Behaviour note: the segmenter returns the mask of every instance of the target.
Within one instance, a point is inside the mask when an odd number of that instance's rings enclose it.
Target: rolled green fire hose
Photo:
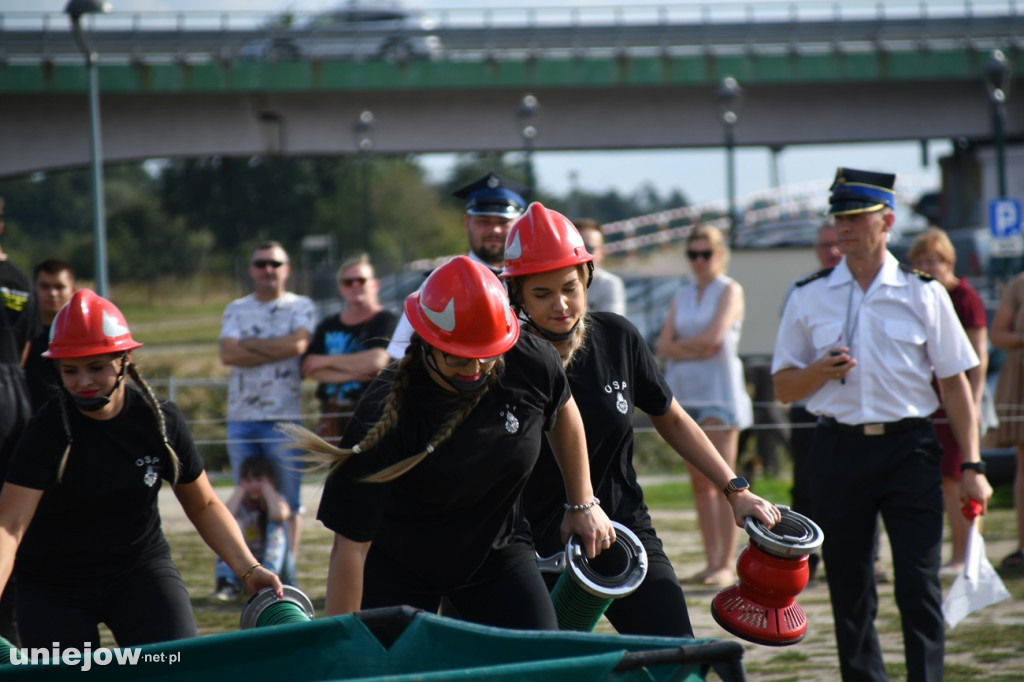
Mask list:
[[[313,619],[315,615],[311,601],[302,591],[289,585],[283,587],[284,597],[279,599],[270,588],[265,588],[251,598],[243,610],[240,619],[240,628],[244,630],[253,628],[303,622],[307,622]]]
[[[543,559],[538,558],[538,564],[542,572],[561,573],[551,595],[560,629],[590,632],[594,630],[601,617],[615,599],[633,593],[646,577],[648,566],[646,550],[635,534],[619,522],[612,522],[616,532],[616,542],[592,560],[588,560],[577,536],[571,537],[562,553]]]

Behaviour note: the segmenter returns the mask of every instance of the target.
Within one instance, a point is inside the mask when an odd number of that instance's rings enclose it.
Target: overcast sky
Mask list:
[[[670,149],[637,151],[537,152],[534,157],[539,183],[555,193],[567,193],[574,179],[580,189],[597,192],[613,188],[627,195],[645,183],[652,183],[662,195],[679,188],[692,202],[722,200],[726,195],[725,154],[722,149],[683,150]],[[920,145],[915,142],[899,143],[788,147],[777,156],[779,179],[783,184],[831,178],[837,166],[893,171],[903,176],[931,176],[938,187],[937,159],[949,152],[949,142],[937,141],[929,145],[929,166],[922,166]],[[263,11],[274,12],[290,9],[297,11],[319,11],[342,3],[337,0],[111,0],[115,13],[129,13],[139,11]],[[467,10],[476,8],[607,6],[622,4],[605,0],[528,0],[518,3],[508,0],[407,0],[404,5],[410,8]],[[752,148],[737,150],[737,191],[740,195],[770,188],[772,175],[772,156],[767,149]],[[67,0],[0,0],[2,10],[61,12]],[[435,177],[441,177],[452,163],[450,155],[427,155],[422,161]],[[799,3],[806,0],[787,0]]]

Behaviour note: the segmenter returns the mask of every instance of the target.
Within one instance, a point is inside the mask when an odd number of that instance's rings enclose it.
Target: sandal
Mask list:
[[[1000,566],[1005,569],[1019,569],[1024,568],[1024,551],[1018,549],[1018,550],[1010,554],[1003,559]]]

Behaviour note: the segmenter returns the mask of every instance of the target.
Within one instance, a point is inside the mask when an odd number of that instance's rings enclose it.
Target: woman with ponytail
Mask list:
[[[556,615],[536,563],[534,548],[523,531],[519,498],[546,436],[562,469],[564,511],[560,534],[578,533],[590,558],[614,540],[614,532],[590,485],[582,425],[558,358],[550,346],[520,332],[502,285],[491,271],[461,255],[434,271],[405,302],[405,313],[416,332],[403,358],[376,378],[361,399],[337,448],[305,430],[288,428],[296,443],[330,469],[317,516],[335,534],[328,577],[326,609],[329,616],[367,608],[407,604],[435,613],[442,600],[463,619],[494,626],[524,629],[557,629]]]
[[[250,595],[268,586],[282,597],[279,577],[261,567],[248,549],[236,522],[214,493],[181,412],[173,404],[157,397],[134,366],[131,352],[143,344],[134,341],[122,313],[109,301],[86,289],[77,291],[55,318],[46,357],[55,361],[63,389],[32,417],[14,453],[0,497],[0,590],[16,573],[17,621],[23,647],[81,647],[99,643],[98,623],[105,623],[121,648],[197,636],[189,596],[161,531],[157,496],[163,479],[171,485],[186,514],[209,546],[237,573]]]
[[[744,481],[738,490],[734,485],[741,481],[700,429],[675,400],[640,333],[623,317],[613,313],[587,313],[587,288],[590,282],[593,256],[587,252],[582,237],[567,217],[533,202],[510,229],[505,248],[505,267],[501,275],[507,281],[510,300],[531,336],[540,339],[558,351],[585,426],[593,485],[610,518],[635,532],[647,551],[649,570],[638,590],[613,602],[604,615],[621,634],[693,637],[692,627],[678,578],[654,529],[633,464],[633,409],[646,412],[658,433],[683,458],[716,483],[731,506],[735,523],[740,526],[751,515],[770,527],[781,518],[778,508],[748,491]],[[560,502],[554,461],[543,452],[524,493],[524,507],[538,552],[547,557],[565,546],[556,528]],[[549,586],[554,586],[554,576],[548,575]]]

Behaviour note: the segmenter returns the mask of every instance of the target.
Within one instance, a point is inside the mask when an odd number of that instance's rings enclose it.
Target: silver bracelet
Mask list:
[[[564,503],[563,508],[567,511],[582,511],[586,515],[591,515],[590,509],[595,506],[600,504],[600,500],[595,495],[590,503],[572,505],[568,503]]]

